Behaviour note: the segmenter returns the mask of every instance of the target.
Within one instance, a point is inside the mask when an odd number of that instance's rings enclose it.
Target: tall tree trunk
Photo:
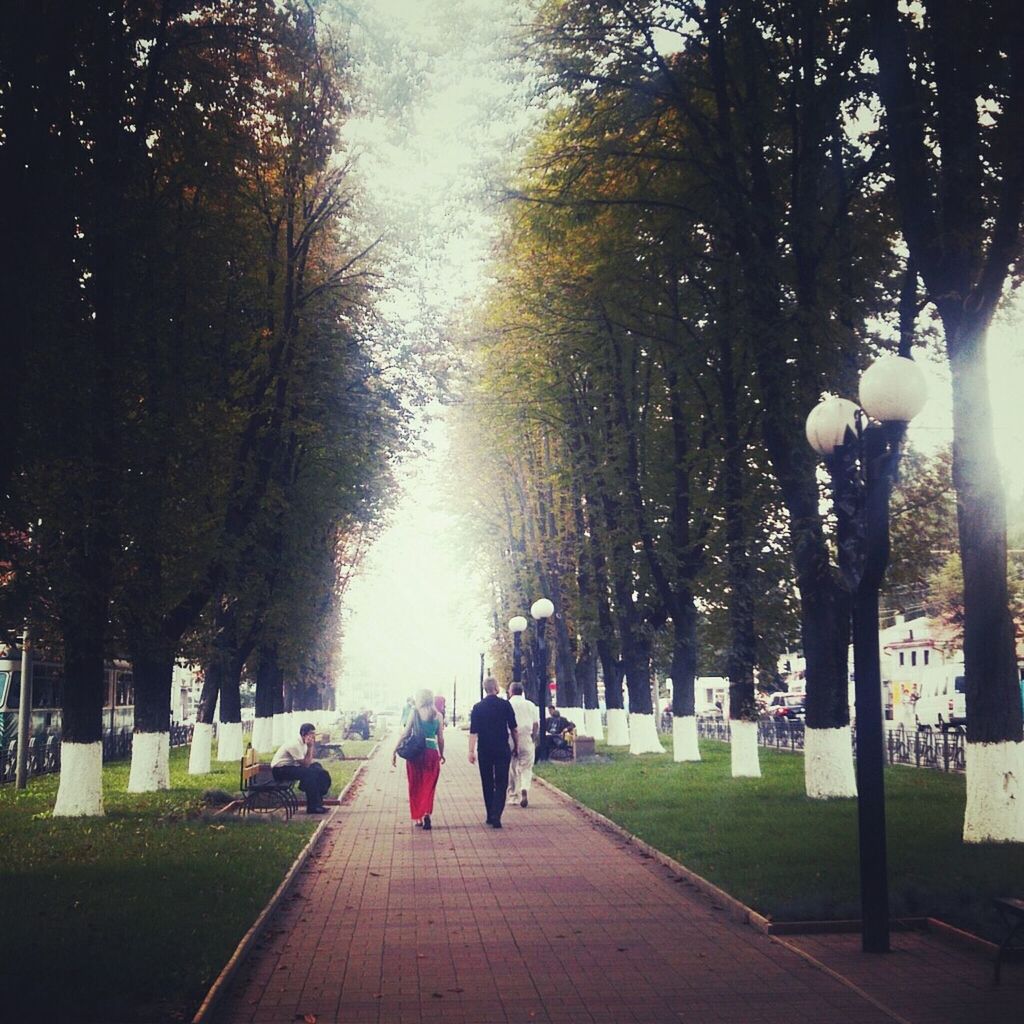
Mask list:
[[[274,748],[273,720],[277,704],[282,701],[282,673],[278,663],[277,647],[276,642],[262,645],[259,651],[255,693],[255,715],[252,745],[257,751],[267,751]]]
[[[672,713],[673,721],[673,757],[676,762],[701,760],[697,738],[695,711],[695,681],[697,673],[698,638],[697,633],[698,615],[692,592],[678,597],[673,618],[673,640],[671,670],[673,685]]]
[[[104,812],[102,788],[102,716],[105,693],[104,642],[107,625],[107,600],[92,588],[83,588],[78,602],[65,601],[62,622],[65,678],[62,720],[61,775],[53,813],[55,817],[101,816]]]
[[[985,352],[986,335],[1012,265],[1019,256],[1024,195],[1024,44],[1018,12],[1012,4],[982,5],[928,4],[928,22],[920,30],[901,14],[897,0],[870,0],[867,7],[879,69],[878,90],[884,105],[890,156],[903,233],[913,260],[942,319],[953,384],[953,459],[964,588],[964,647],[968,722],[965,842],[1024,841],[1024,744],[1013,631],[1007,602],[1005,502],[993,441]],[[991,94],[994,83],[1001,94],[996,111],[987,115],[988,125],[978,116],[977,97]]]
[[[577,716],[568,715],[582,731],[583,724],[581,712],[583,707],[576,675],[576,661],[572,649],[572,645],[564,615],[560,614],[554,616],[556,691],[559,709],[572,709]]]
[[[584,710],[584,721],[581,725],[583,734],[603,740],[604,733],[599,705],[597,678],[598,662],[594,646],[586,639],[580,641],[575,671],[580,690],[582,703]]]
[[[785,305],[788,288],[782,281],[783,254],[779,250],[782,203],[773,186],[758,96],[758,76],[763,73],[757,59],[757,25],[749,16],[727,24],[719,0],[708,0],[709,51],[721,152],[723,189],[729,233],[743,271],[749,321],[760,326],[753,354],[762,405],[762,435],[788,511],[793,562],[800,594],[807,687],[805,784],[808,796],[819,798],[855,795],[855,785],[849,733],[847,642],[850,628],[850,600],[831,574],[819,508],[817,464],[805,442],[803,424],[817,388],[804,367],[806,360],[792,359],[793,318]],[[805,207],[813,190],[813,175],[820,172],[822,134],[832,123],[820,116],[815,124],[801,124],[809,134],[801,153],[800,177],[793,184],[794,220],[805,234],[814,211]],[[746,82],[748,111],[741,118],[734,108],[730,78],[737,69]],[[741,69],[730,68],[724,34],[734,27],[739,32],[744,61]],[[802,302],[813,304],[813,282],[802,275]],[[845,639],[840,659],[836,640],[840,635]],[[813,264],[804,259],[801,272]]]
[[[170,727],[170,708],[174,663],[174,651],[167,651],[163,642],[154,639],[149,643],[140,644],[132,649],[132,663],[135,700],[135,724],[133,740],[132,761],[128,787],[128,792],[150,792],[170,788],[169,761]]]
[[[1024,842],[1024,743],[1022,739],[1022,715],[1013,623],[1009,611],[1005,498],[993,440],[987,366],[984,344],[987,325],[964,317],[958,330],[951,316],[945,321],[953,381],[953,470],[964,586],[964,663],[967,686],[967,800],[963,835],[967,842],[1008,841]]]
[[[757,777],[761,775],[757,742],[757,713],[754,691],[754,668],[756,653],[753,582],[748,545],[749,538],[744,487],[745,448],[740,429],[731,339],[724,337],[719,347],[721,392],[723,401],[724,462],[723,468],[726,528],[726,556],[730,595],[729,608],[729,643],[727,658],[730,698],[729,702],[732,772],[733,777]]]
[[[190,751],[189,774],[194,775],[210,774],[211,769],[213,726],[220,689],[222,673],[220,661],[209,657],[203,668],[203,682]]]
[[[225,662],[221,683],[219,738],[217,754],[217,761],[238,761],[244,753],[242,729],[240,688],[244,659],[236,647],[224,650]]]
[[[663,751],[658,735],[652,699],[651,652],[651,641],[641,627],[634,632],[631,628],[622,631],[623,647],[623,662],[630,703],[629,723],[630,733],[630,752],[634,754]]]

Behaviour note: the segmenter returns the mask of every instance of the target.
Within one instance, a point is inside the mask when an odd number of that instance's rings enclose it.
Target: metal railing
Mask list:
[[[903,724],[886,729],[886,755],[888,763],[930,768],[950,772],[963,772],[965,768],[965,750],[966,734],[962,726],[939,729],[928,726],[908,730]],[[790,752],[803,752],[805,739],[805,723],[798,720],[762,718],[758,722],[758,742],[762,747]],[[721,719],[698,719],[698,735],[705,739],[728,742],[730,738],[729,722]],[[854,756],[856,756],[856,726],[850,729]]]
[[[29,740],[28,771],[30,776],[60,772],[60,736],[55,733],[39,733]],[[123,728],[105,734],[103,738],[103,762],[122,760],[131,756],[133,733],[132,728]],[[0,785],[14,781],[17,761],[17,739],[11,739],[0,753]],[[191,742],[193,726],[189,724],[172,724],[170,730],[170,747],[184,746]]]

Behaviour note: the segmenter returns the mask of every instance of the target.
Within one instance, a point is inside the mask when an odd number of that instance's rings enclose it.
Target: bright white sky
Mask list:
[[[359,169],[367,191],[367,201],[404,271],[402,285],[388,299],[389,314],[403,322],[410,337],[456,315],[482,289],[495,220],[487,189],[499,178],[530,121],[525,95],[510,62],[508,37],[516,11],[513,0],[335,0],[336,19],[355,28],[358,68],[354,94],[366,104],[348,126],[349,143],[360,153]],[[403,497],[348,593],[345,618],[344,665],[338,693],[339,707],[400,705],[411,691],[424,686],[446,695],[450,705],[457,684],[459,709],[468,708],[478,691],[480,653],[486,650],[489,627],[485,584],[471,569],[453,517],[444,506],[443,467],[449,438],[441,415],[426,430],[434,450],[403,468]],[[996,441],[1011,495],[1024,488],[1024,414],[1024,359],[1018,326],[1006,323],[993,329],[990,345]],[[930,369],[931,400],[911,429],[913,441],[926,450],[951,440],[948,381]]]
[[[355,93],[367,103],[346,129],[351,144],[360,154],[359,167],[370,209],[405,275],[384,308],[412,334],[449,321],[480,293],[491,244],[495,213],[488,191],[508,164],[515,142],[528,124],[527,104],[506,58],[515,5],[509,0],[337,0],[339,20],[356,21],[359,67]],[[472,571],[453,516],[444,508],[444,467],[448,443],[442,410],[434,409],[426,434],[431,450],[402,469],[403,498],[347,594],[339,706],[401,704],[412,691],[423,686],[457,700],[460,713],[479,697],[480,654],[488,647],[489,626],[485,583]]]

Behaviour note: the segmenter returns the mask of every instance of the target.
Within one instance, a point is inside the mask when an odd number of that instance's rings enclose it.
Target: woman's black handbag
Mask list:
[[[411,731],[399,743],[395,752],[404,759],[411,761],[419,759],[426,750],[426,740],[423,734],[418,711],[414,709],[412,713],[413,717]]]

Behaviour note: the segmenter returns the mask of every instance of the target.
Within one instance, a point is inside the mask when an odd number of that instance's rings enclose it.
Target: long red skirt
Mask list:
[[[440,751],[428,747],[418,760],[406,762],[409,794],[410,812],[413,820],[420,820],[424,815],[433,813],[433,803],[440,772]]]

